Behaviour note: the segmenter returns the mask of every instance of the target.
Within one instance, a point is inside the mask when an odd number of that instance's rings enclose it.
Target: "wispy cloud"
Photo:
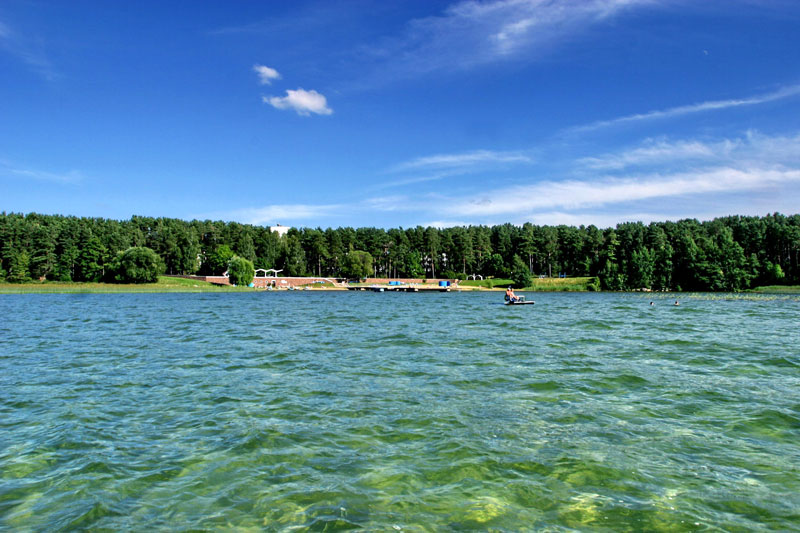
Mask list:
[[[509,152],[482,150],[455,154],[441,154],[417,158],[400,164],[394,167],[393,171],[402,171],[426,169],[462,169],[486,164],[499,163],[529,163],[533,160],[528,156],[518,152]]]
[[[337,50],[337,64],[346,66],[348,83],[355,87],[369,86],[398,78],[410,78],[435,72],[465,70],[505,61],[538,61],[566,43],[576,41],[590,28],[606,23],[627,13],[662,4],[663,0],[457,0],[437,3],[444,6],[438,14],[409,20],[396,33],[353,43],[348,55],[350,62],[342,61],[343,55]],[[300,6],[287,17],[275,17],[219,29],[210,33],[217,36],[233,36],[254,33],[296,41],[299,48],[315,55],[321,63],[330,51],[324,38],[335,28],[341,32],[354,28],[352,10],[343,10],[334,3],[312,3],[312,7]],[[350,30],[349,35],[363,33]]]
[[[716,205],[707,215],[714,216],[735,213],[752,213],[759,201],[771,198],[768,209],[775,209],[775,198],[781,198],[780,205],[791,205],[800,200],[800,133],[787,136],[768,136],[752,130],[736,138],[707,140],[689,139],[671,140],[667,139],[649,140],[625,150],[576,160],[564,171],[565,179],[532,177],[529,184],[495,188],[476,194],[449,194],[446,201],[432,196],[420,195],[386,206],[376,203],[374,209],[383,208],[433,214],[429,219],[444,227],[451,221],[470,220],[474,223],[530,222],[541,223],[603,224],[607,227],[626,220],[658,220],[700,216],[696,209]]]
[[[634,211],[625,211],[618,213],[607,213],[592,211],[575,211],[571,212],[555,210],[527,214],[517,220],[519,224],[527,222],[538,225],[566,225],[570,226],[593,225],[599,228],[613,227],[620,222],[631,221],[641,221],[645,222],[670,220],[671,216],[665,213]]]
[[[577,160],[577,166],[593,170],[616,171],[638,167],[669,166],[732,165],[740,166],[773,164],[800,165],[800,134],[792,136],[767,136],[755,131],[750,131],[741,137],[713,141],[687,140],[671,141],[667,139],[646,140],[640,145],[628,149]]]
[[[758,193],[781,190],[788,191],[796,197],[800,196],[800,134],[789,136],[768,136],[755,132],[748,132],[742,137],[709,141],[692,140],[650,140],[627,150],[576,160],[569,179],[539,181],[533,184],[497,189],[487,193],[449,202],[442,208],[454,216],[499,216],[559,209],[569,211],[680,197],[715,198],[721,194]],[[597,170],[606,171],[605,176],[595,176]],[[591,177],[577,178],[587,174]]]
[[[570,39],[585,28],[637,7],[658,3],[653,0],[564,0],[557,2],[550,0],[502,0],[484,1],[464,0],[451,5],[441,15],[417,19],[410,22],[404,36],[380,50],[381,55],[393,58],[392,68],[404,69],[406,74],[416,74],[439,70],[465,69],[502,60],[521,58],[534,61],[553,48]]]
[[[273,80],[281,79],[280,73],[276,70],[270,67],[264,65],[260,65],[256,64],[253,68],[254,72],[258,75],[260,84],[265,85],[270,85]]]
[[[800,182],[800,169],[782,169],[760,168],[742,170],[731,168],[719,168],[698,172],[681,173],[669,175],[650,175],[632,178],[607,178],[595,181],[569,181],[541,183],[534,185],[509,188],[476,198],[447,204],[442,208],[455,216],[476,215],[481,216],[511,214],[554,208],[579,209],[647,200],[714,193],[727,193],[767,189],[782,184]]]
[[[594,171],[599,170],[619,170],[630,167],[660,164],[671,161],[692,161],[697,162],[718,159],[723,151],[729,153],[732,147],[740,143],[727,140],[720,143],[716,146],[710,146],[705,143],[697,141],[681,141],[674,143],[664,140],[647,140],[642,146],[618,153],[606,154],[579,159],[577,162],[579,166],[584,166]]]
[[[515,164],[529,164],[535,162],[532,157],[521,152],[505,151],[478,150],[474,151],[451,154],[439,154],[417,158],[395,165],[387,171],[391,174],[405,174],[405,177],[377,184],[374,188],[386,188],[403,186],[441,180],[449,177],[462,175],[475,172],[498,171]]]
[[[0,160],[0,176],[18,179],[40,181],[55,183],[70,184],[82,181],[84,178],[83,174],[77,170],[72,170],[62,173],[57,173],[28,168],[23,168],[8,161]]]
[[[384,189],[432,182],[442,180],[455,175],[463,174],[463,172],[456,172],[451,170],[449,171],[443,171],[407,177],[389,181],[376,183],[370,187],[372,190],[379,189]]]
[[[771,102],[796,96],[800,94],[800,84],[786,87],[772,92],[740,99],[717,100],[653,111],[625,116],[607,120],[594,122],[590,124],[574,127],[567,130],[569,132],[585,132],[624,124],[656,120],[665,119],[692,114],[718,110],[756,105]]]
[[[450,220],[446,221],[442,220],[433,220],[431,221],[427,221],[420,224],[423,227],[434,227],[440,229],[450,228],[457,227],[463,227],[471,225],[471,223],[463,221]]]
[[[47,80],[51,81],[57,78],[58,74],[46,54],[43,40],[39,39],[34,36],[16,31],[6,24],[0,21],[0,51],[4,51],[14,57],[28,65],[29,68]]]
[[[603,228],[631,220],[651,221],[684,218],[708,218],[732,214],[755,214],[777,210],[792,211],[800,200],[800,133],[786,136],[770,136],[752,131],[729,139],[670,139],[648,140],[624,150],[575,160],[564,172],[565,179],[532,176],[527,184],[503,187],[495,186],[479,193],[464,193],[453,189],[443,193],[419,191],[412,195],[401,194],[351,198],[347,205],[277,205],[235,211],[226,214],[225,218],[256,224],[282,222],[315,225],[338,216],[359,217],[369,220],[388,220],[401,214],[404,218],[413,217],[425,225],[441,227],[481,224],[532,222],[538,224],[594,224]],[[439,162],[439,155],[408,162]]]
[[[226,220],[234,220],[244,223],[258,225],[262,225],[289,222],[300,223],[332,216],[342,211],[344,206],[329,204],[286,204],[284,205],[272,205],[260,207],[246,208],[231,211],[215,213],[202,218],[216,218]]]
[[[310,116],[310,114],[329,115],[333,113],[332,109],[328,107],[326,97],[314,90],[307,91],[299,87],[297,90],[287,90],[287,95],[284,97],[262,97],[263,101],[278,109],[287,110],[293,110],[302,116]]]
[[[388,195],[386,196],[374,197],[366,199],[361,206],[370,211],[379,211],[383,212],[390,211],[402,211],[407,209],[407,206],[411,205],[410,198],[404,195]]]

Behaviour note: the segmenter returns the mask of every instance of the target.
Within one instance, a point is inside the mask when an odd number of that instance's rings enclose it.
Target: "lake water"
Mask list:
[[[309,292],[239,294],[0,295],[0,529],[12,531],[98,530],[171,531],[259,530],[500,531],[733,531],[800,530],[800,302],[797,297],[682,295],[676,308],[673,295],[599,294],[529,294],[536,306],[505,307],[500,293],[401,294]]]

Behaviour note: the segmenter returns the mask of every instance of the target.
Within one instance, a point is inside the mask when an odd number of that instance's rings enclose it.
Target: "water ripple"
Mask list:
[[[800,530],[800,339],[800,302],[789,299],[681,296],[682,306],[672,307],[673,295],[541,294],[535,306],[509,309],[499,305],[496,294],[283,293],[154,295],[16,295],[0,297],[0,432],[0,530],[342,530],[601,530],[605,531]]]

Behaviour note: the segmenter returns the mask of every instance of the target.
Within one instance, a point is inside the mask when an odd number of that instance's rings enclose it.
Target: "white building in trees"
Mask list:
[[[270,230],[278,233],[280,237],[284,236],[291,228],[292,227],[284,226],[278,224],[274,226],[270,226]]]

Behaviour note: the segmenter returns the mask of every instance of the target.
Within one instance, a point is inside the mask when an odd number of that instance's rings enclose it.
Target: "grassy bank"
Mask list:
[[[534,279],[533,285],[524,290],[543,291],[589,291],[588,286],[594,281],[594,277],[575,277],[571,278],[540,278]]]
[[[539,291],[543,292],[552,291],[588,291],[588,285],[595,279],[591,277],[574,277],[572,278],[535,278],[532,285],[523,289],[527,291]],[[504,289],[510,285],[513,285],[513,281],[509,279],[494,279],[462,281],[458,284],[462,287],[474,287],[488,289]]]
[[[800,294],[800,286],[796,285],[792,286],[771,285],[773,286],[764,286],[753,288],[750,292],[764,293],[777,294]]]
[[[508,279],[496,278],[490,278],[492,279],[476,280],[470,280],[460,281],[459,284],[462,287],[474,287],[487,289],[498,288],[505,288],[510,285],[513,285],[513,281]]]
[[[202,292],[245,292],[255,290],[245,287],[218,286],[207,282],[187,279],[167,277],[159,277],[157,283],[143,284],[78,283],[70,282],[33,282],[20,284],[8,283],[0,283],[0,294],[71,293],[158,293],[179,292],[183,293]]]

